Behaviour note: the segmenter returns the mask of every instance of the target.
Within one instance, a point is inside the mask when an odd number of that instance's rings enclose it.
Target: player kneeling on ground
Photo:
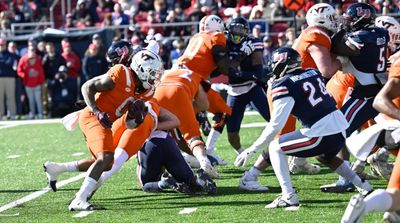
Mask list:
[[[161,192],[162,190],[171,188],[179,192],[191,194],[205,192],[209,194],[214,194],[218,191],[215,182],[205,173],[203,169],[200,169],[194,174],[189,166],[184,159],[174,140],[169,135],[166,131],[155,130],[151,135],[138,154],[137,176],[140,184],[144,192]],[[164,167],[170,175],[161,179],[164,172]]]
[[[349,126],[343,114],[336,107],[336,103],[326,90],[322,77],[319,71],[315,69],[302,69],[301,66],[302,61],[298,52],[291,48],[284,47],[278,49],[272,53],[271,64],[270,64],[273,75],[272,86],[272,97],[273,109],[270,122],[264,130],[259,138],[255,141],[251,147],[245,150],[246,154],[242,154],[236,159],[236,163],[245,162],[250,155],[256,153],[256,151],[269,145],[269,161],[272,165],[279,182],[282,189],[282,194],[265,208],[273,208],[299,206],[299,201],[291,183],[288,164],[286,159],[286,155],[301,157],[308,157],[317,156],[320,162],[324,163],[340,175],[354,183],[363,194],[366,194],[372,190],[372,186],[367,182],[363,182],[348,166],[344,165],[342,160],[335,156],[345,143],[345,130]],[[277,139],[273,140],[276,134],[280,131],[291,113],[301,121],[303,128],[283,135]]]

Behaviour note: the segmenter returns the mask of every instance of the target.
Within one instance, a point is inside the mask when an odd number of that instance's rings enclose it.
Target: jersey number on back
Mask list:
[[[190,42],[185,51],[183,56],[185,56],[191,59],[195,56],[201,47],[203,43],[203,37],[200,35],[193,37]]]
[[[307,81],[303,83],[303,88],[306,93],[308,93],[308,99],[313,108],[314,107],[323,101],[323,99],[324,98],[317,96],[321,94],[326,95],[330,94],[327,91],[323,82],[320,78],[317,78],[318,83],[319,87],[318,85],[319,92],[318,93],[316,88],[311,82]]]

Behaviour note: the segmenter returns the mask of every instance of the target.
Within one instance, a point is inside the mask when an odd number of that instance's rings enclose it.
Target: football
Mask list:
[[[135,101],[131,103],[129,107],[127,112],[126,123],[126,127],[129,129],[137,128],[144,120],[144,119],[148,112],[148,109],[145,104],[142,100],[135,100]]]

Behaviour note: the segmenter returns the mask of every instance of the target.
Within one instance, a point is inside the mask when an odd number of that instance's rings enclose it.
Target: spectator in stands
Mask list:
[[[176,39],[175,41],[174,39],[172,46],[173,44],[173,49],[171,50],[169,59],[170,59],[169,65],[172,67],[172,66],[176,65],[176,63],[179,57],[182,56],[183,53],[185,49],[185,43],[183,39]]]
[[[20,51],[20,55],[21,57],[25,55],[28,51],[29,47],[33,47],[31,48],[35,49],[36,54],[40,57],[43,58],[44,54],[44,52],[38,50],[37,47],[37,39],[35,37],[31,37],[28,39],[27,46],[27,47],[21,49]]]
[[[125,14],[130,15],[133,17],[134,16],[138,13],[138,1],[134,0],[121,0],[117,1],[121,4],[121,7]]]
[[[16,83],[16,77],[17,75],[16,70],[18,62],[18,57],[14,54],[10,53],[7,49],[7,43],[4,38],[0,38],[0,121],[4,115],[8,115],[8,118],[14,119],[16,114],[16,101],[15,97]],[[4,106],[4,105],[6,105],[6,110]]]
[[[252,31],[252,35],[256,38],[261,38],[261,26],[257,24],[253,27]]]
[[[75,28],[73,16],[71,13],[67,13],[65,16],[65,23],[64,25],[59,28],[64,31],[69,32],[70,27],[71,28]]]
[[[72,14],[72,18],[74,26],[78,28],[90,27],[93,26],[95,21],[90,12],[86,6],[87,2],[86,4],[85,0],[78,0],[76,7],[73,10],[71,14]]]
[[[68,69],[68,76],[74,79],[78,78],[80,76],[81,66],[80,58],[72,51],[72,48],[70,42],[64,40],[62,43],[62,47],[63,53],[62,51],[62,56],[66,61],[66,65]]]
[[[257,2],[257,0],[238,0],[237,8],[238,7],[240,11],[240,13],[241,15],[248,18],[251,12],[253,7],[256,6]]]
[[[159,33],[154,34],[156,35],[148,35],[145,42],[147,42],[152,39],[154,39],[159,45],[159,53],[158,53],[162,60],[165,69],[168,69],[172,66],[169,64],[170,58],[169,60],[170,53],[170,49],[164,44],[164,40],[165,40],[163,35]]]
[[[52,113],[51,112],[51,106],[48,105],[51,104],[51,92],[48,92],[50,89],[49,85],[51,81],[54,81],[55,77],[56,74],[61,66],[66,66],[66,62],[64,58],[60,54],[56,52],[54,45],[52,42],[48,42],[45,47],[46,53],[43,58],[42,62],[46,81],[45,82],[45,87],[43,90],[43,110],[50,110],[48,113]]]
[[[93,77],[98,76],[107,72],[108,67],[107,65],[107,61],[104,55],[101,55],[98,50],[98,47],[93,43],[91,43],[88,48],[88,50],[85,55],[82,62],[82,66],[83,82],[93,78]]]
[[[267,1],[265,0],[258,0],[256,5],[251,9],[251,14],[250,12],[249,20],[253,20],[257,19],[266,18],[266,9],[265,11]]]
[[[155,12],[153,11],[149,11],[147,14],[147,21],[142,23],[142,26],[140,31],[143,33],[149,34],[149,32],[152,28],[154,33],[163,33],[163,31],[164,31],[162,27],[152,27],[152,24],[155,24],[160,23],[155,16]]]
[[[278,45],[279,49],[281,47],[285,47],[287,42],[286,37],[284,32],[279,32],[277,37]]]
[[[46,48],[45,50],[46,44],[46,42],[42,39],[40,39],[37,44],[37,53],[43,58],[46,53]]]
[[[164,0],[155,0],[154,3],[155,14],[155,18],[161,23],[164,23],[168,14],[167,13],[167,9],[166,4]]]
[[[201,5],[196,3],[190,8],[188,8],[188,17],[187,21],[199,21],[206,15],[201,9]],[[194,26],[191,31],[192,33],[193,34],[198,32],[198,26]]]
[[[17,75],[16,71],[18,63],[18,62],[13,67],[14,71],[15,69],[16,77],[15,91],[16,107],[16,114],[17,120],[22,114],[22,97],[24,89],[23,88],[22,79]],[[19,54],[20,55],[18,51],[16,42],[10,41],[8,44],[8,51],[12,54],[17,58],[17,62],[20,58]]]
[[[11,1],[9,5],[10,6],[10,10],[12,17],[12,23],[20,23],[29,22],[31,17],[31,13],[33,13],[30,11],[28,5],[27,7],[23,1],[22,4],[18,5],[12,1]],[[26,11],[24,12],[19,8],[24,8],[22,9]],[[26,16],[27,14],[27,18],[25,18]]]
[[[69,77],[68,78],[67,70],[66,66],[61,66],[56,74],[54,79],[49,82],[49,89],[51,93],[51,99],[52,97],[51,106],[51,117],[62,117],[74,111],[74,105],[76,101],[78,89],[75,80]]]
[[[72,50],[71,43],[67,40],[63,40],[62,43],[62,51],[63,49],[62,55],[65,60],[66,60],[66,65],[68,69],[67,73],[69,78],[74,82],[77,88],[81,85],[80,79],[81,69],[81,62],[79,57]]]
[[[112,13],[112,17],[113,25],[117,26],[124,25],[128,25],[129,23],[129,19],[128,15],[125,14],[122,9],[120,4],[118,3],[117,2],[114,6],[114,9]]]
[[[164,28],[164,34],[167,36],[171,37],[176,36],[180,36],[182,35],[181,31],[183,30],[182,27],[183,26],[168,26]],[[168,15],[166,18],[165,22],[168,23],[173,23],[184,22],[182,21],[181,21],[177,18],[176,13],[174,10],[170,10],[168,11]]]
[[[286,47],[292,47],[292,46],[294,43],[297,37],[296,36],[296,30],[292,27],[291,27],[287,29],[285,34],[286,42]]]
[[[42,109],[41,86],[44,82],[45,78],[41,58],[37,55],[35,47],[29,44],[28,51],[20,60],[18,64],[17,73],[22,79],[27,95],[29,103],[29,110],[30,110],[28,118],[33,120],[35,113],[40,120],[43,116]]]
[[[153,10],[154,10],[154,3],[153,5],[154,0],[141,0],[139,3],[138,7],[138,11],[141,12],[143,11],[146,12]]]
[[[99,55],[105,57],[106,53],[106,49],[107,50],[103,43],[102,39],[100,35],[96,33],[92,37],[92,42],[97,48]]]
[[[264,45],[263,54],[263,65],[264,69],[267,69],[270,59],[272,55],[272,52],[276,49],[273,47],[272,40],[270,37],[271,36],[266,35],[263,39],[263,47]]]
[[[0,19],[0,36],[5,37],[11,36],[12,34],[11,27],[11,23],[9,19],[7,18],[3,19]]]
[[[113,0],[98,0],[98,9],[99,7],[98,12],[99,10],[102,14],[109,13],[113,12],[114,8],[114,4],[115,4]]]

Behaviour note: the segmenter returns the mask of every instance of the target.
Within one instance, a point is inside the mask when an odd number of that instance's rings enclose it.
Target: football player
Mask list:
[[[356,3],[349,6],[343,15],[345,22],[345,29],[349,31],[347,35],[350,42],[359,49],[359,55],[349,56],[344,59],[342,63],[344,73],[351,73],[354,77],[354,85],[353,89],[343,105],[341,110],[346,117],[350,125],[346,132],[348,137],[370,119],[375,117],[378,113],[372,106],[373,99],[377,93],[381,88],[387,79],[387,48],[390,38],[387,30],[374,26],[376,15],[375,8],[366,3]],[[353,187],[349,182],[344,181],[342,177],[334,184],[321,186],[321,190],[325,192],[338,192],[351,191]],[[339,155],[343,160],[349,160],[349,153],[345,146]]]
[[[345,143],[345,131],[349,124],[342,113],[336,107],[336,103],[326,90],[321,73],[315,69],[301,69],[302,60],[298,52],[291,48],[280,48],[273,52],[271,60],[271,70],[273,74],[272,87],[271,86],[273,109],[270,121],[260,136],[246,151],[250,153],[255,153],[260,149],[269,147],[267,158],[272,165],[279,182],[283,193],[271,203],[266,206],[266,208],[283,208],[300,205],[290,180],[289,169],[286,159],[286,155],[305,157],[317,156],[320,162],[324,163],[334,171],[353,182],[364,195],[373,189],[370,184],[361,180],[348,166],[344,165],[342,160],[335,156]],[[273,140],[275,136],[284,126],[290,114],[295,115],[301,122],[304,128],[282,135],[277,139]]]
[[[222,21],[218,16],[210,15],[202,18],[199,25],[200,32],[196,34],[191,38],[187,47],[183,55],[178,59],[177,68],[165,73],[160,84],[156,89],[154,97],[159,102],[161,106],[167,109],[177,116],[181,123],[179,128],[193,155],[198,159],[203,170],[212,177],[218,178],[219,174],[211,164],[206,155],[205,143],[201,137],[198,123],[196,119],[192,101],[197,97],[207,98],[206,94],[200,84],[201,80],[207,80],[212,71],[218,68],[221,73],[227,74],[237,72],[237,69],[231,67],[231,62],[227,56],[226,45],[226,39],[224,35],[224,25]],[[209,103],[205,103],[205,108],[199,108],[199,110],[206,110]]]
[[[198,170],[195,175],[194,175],[192,170],[186,162],[175,142],[166,131],[155,130],[138,153],[138,158],[137,175],[140,185],[145,192],[160,192],[164,189],[171,188],[179,192],[191,194],[202,192],[205,192],[209,194],[215,194],[217,189],[215,182],[201,169]],[[170,176],[160,179],[164,171],[164,167]]]
[[[292,47],[298,51],[304,63],[302,65],[303,68],[314,68],[319,70],[324,78],[325,79],[331,78],[341,67],[340,61],[336,59],[336,57],[331,54],[331,40],[330,36],[337,31],[338,27],[337,17],[335,9],[331,5],[324,3],[318,3],[313,6],[307,11],[306,20],[308,27],[303,31],[295,42]],[[246,190],[257,191],[265,191],[267,188],[257,183],[258,177],[264,169],[270,165],[264,158],[265,154],[261,154],[252,168],[243,175],[239,182],[239,188]],[[290,171],[292,172],[305,171],[309,173],[316,173],[320,171],[320,167],[316,165],[308,163],[305,158],[294,157],[290,161]],[[280,134],[288,133],[296,129],[296,119],[290,116],[285,126]],[[271,97],[271,93],[267,91],[271,108],[272,110]],[[255,155],[247,152],[242,154],[242,158],[248,154]],[[250,156],[246,160],[251,158]],[[241,163],[243,166],[245,163]]]
[[[400,156],[398,155],[396,159],[395,165],[386,190],[380,189],[376,190],[366,197],[364,198],[359,195],[355,195],[351,198],[343,216],[341,220],[342,223],[351,223],[360,222],[365,214],[376,211],[387,211],[384,215],[385,222],[400,222]],[[373,106],[375,108],[384,115],[385,119],[388,119],[398,128],[390,131],[388,137],[395,142],[399,139],[393,139],[393,132],[397,130],[400,125],[399,121],[400,119],[400,59],[398,58],[392,62],[392,66],[389,70],[389,80],[374,99]]]
[[[111,129],[113,124],[117,119],[121,119],[125,121],[125,125],[129,128],[134,128],[140,125],[144,120],[147,114],[147,110],[145,106],[136,100],[141,98],[145,98],[154,91],[154,82],[156,78],[155,74],[162,69],[162,64],[158,57],[155,53],[148,51],[141,59],[147,62],[137,67],[129,68],[132,56],[132,48],[129,42],[124,41],[120,41],[112,44],[111,60],[118,59],[118,64],[115,65],[105,74],[87,81],[82,87],[82,92],[86,105],[79,115],[79,123],[89,149],[94,158],[63,164],[61,169],[68,170],[87,169],[88,173],[84,180],[80,189],[69,206],[69,210],[91,210],[95,208],[86,200],[95,189],[97,182],[103,172],[110,169],[114,156],[115,146],[113,142],[113,134]],[[51,169],[55,169],[59,173],[59,169],[51,167],[53,163],[47,162],[45,165],[45,170],[48,176],[50,183],[55,185],[55,181],[54,177],[58,175],[52,173]],[[114,53],[119,56],[115,58],[112,57]],[[132,110],[136,110],[137,112],[130,113]]]

